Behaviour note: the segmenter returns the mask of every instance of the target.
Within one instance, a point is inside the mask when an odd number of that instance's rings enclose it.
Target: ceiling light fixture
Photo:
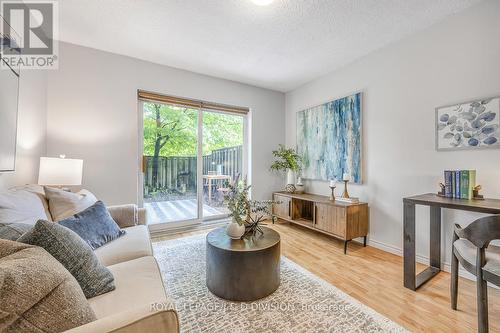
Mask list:
[[[266,6],[271,4],[274,0],[252,0],[253,3],[260,6]]]

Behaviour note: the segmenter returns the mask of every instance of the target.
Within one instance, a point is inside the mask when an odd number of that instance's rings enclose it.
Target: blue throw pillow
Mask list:
[[[125,231],[120,229],[116,222],[112,218],[102,201],[97,201],[95,204],[79,213],[58,222],[57,223],[72,230],[77,234],[94,250],[113,240],[114,240],[125,234]]]

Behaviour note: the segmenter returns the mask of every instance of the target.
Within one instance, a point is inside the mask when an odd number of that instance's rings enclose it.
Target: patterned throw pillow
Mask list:
[[[77,213],[82,211],[91,206],[97,201],[97,198],[90,192],[86,190],[82,190],[76,193],[70,192],[52,187],[44,186],[45,195],[49,205],[50,212],[54,221],[59,221],[67,218]]]
[[[111,291],[115,289],[114,278],[109,269],[102,265],[88,244],[79,237],[76,233],[69,229],[56,223],[39,220],[31,230],[21,236],[17,241],[42,247],[63,265],[75,278],[80,285],[86,297],[89,298]]]
[[[0,331],[4,333],[25,332],[43,333],[62,332],[95,321],[96,317],[75,278],[55,259],[42,248],[6,240],[0,240],[0,293],[1,297],[0,306]]]
[[[120,229],[116,222],[112,218],[105,205],[101,201],[97,201],[94,205],[64,220],[57,222],[60,224],[70,229],[76,233],[94,250],[111,241],[125,234],[125,231]]]
[[[12,223],[8,224],[4,223],[0,223],[0,239],[4,239],[9,240],[16,241],[21,235],[30,230],[33,226],[28,224],[20,223]]]

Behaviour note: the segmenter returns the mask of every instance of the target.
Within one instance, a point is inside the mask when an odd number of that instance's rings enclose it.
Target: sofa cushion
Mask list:
[[[4,239],[8,240],[17,241],[21,236],[21,235],[30,230],[33,226],[29,224],[21,223],[14,223],[8,224],[0,223],[0,239]]]
[[[0,331],[5,333],[16,332],[61,332],[90,322],[96,319],[95,315],[76,280],[61,264],[43,249],[13,241],[0,240]]]
[[[147,256],[113,265],[108,267],[115,277],[115,281],[116,289],[112,292],[89,299],[89,302],[97,317],[100,318],[131,309],[135,305],[141,305],[167,301],[160,272],[155,258],[151,256]]]
[[[90,192],[86,190],[82,190],[76,193],[74,193],[55,188],[45,186],[44,188],[46,197],[48,201],[50,212],[54,221],[60,221],[80,212],[93,205],[98,199]]]
[[[70,229],[76,233],[94,250],[116,239],[125,234],[125,231],[120,229],[116,222],[112,218],[105,205],[101,201],[97,201],[96,203],[84,210],[72,216],[58,222],[60,224]]]
[[[67,228],[56,223],[40,220],[35,224],[34,228],[21,236],[17,241],[42,247],[63,265],[76,279],[80,285],[86,297],[90,298],[114,290],[115,287],[112,273],[104,266],[100,262],[88,244],[84,241],[74,232]]]
[[[149,232],[147,226],[142,225],[138,225],[133,227],[125,228],[126,233],[121,237],[95,250],[94,252],[99,259],[101,263],[107,266],[142,257],[152,255],[152,250]]]
[[[8,224],[13,223],[22,223],[34,225],[39,219],[50,220],[52,219],[48,215],[44,204],[45,200],[44,195],[27,190],[21,189],[17,189],[15,190],[8,190],[0,193],[0,223]]]

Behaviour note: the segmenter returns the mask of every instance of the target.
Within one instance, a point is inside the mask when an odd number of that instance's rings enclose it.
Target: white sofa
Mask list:
[[[97,249],[95,253],[102,263],[109,268],[114,276],[116,289],[111,292],[92,298],[88,300],[98,319],[85,325],[66,331],[71,333],[84,332],[94,333],[105,332],[117,332],[121,333],[142,332],[179,332],[179,323],[177,314],[167,297],[158,265],[153,256],[150,237],[146,222],[146,211],[134,205],[107,207],[113,218],[127,233],[123,236]],[[33,198],[33,189],[16,189],[15,192],[18,197],[26,196],[26,200],[18,200],[18,202],[29,203]],[[36,193],[47,213],[46,219],[51,219],[46,200],[42,192],[37,189]],[[5,210],[4,214],[0,210],[0,222],[8,216],[13,213]],[[33,200],[28,210],[33,210]],[[17,191],[26,191],[26,193],[21,193]],[[38,215],[42,214],[38,209]],[[11,199],[10,203],[16,201]]]

